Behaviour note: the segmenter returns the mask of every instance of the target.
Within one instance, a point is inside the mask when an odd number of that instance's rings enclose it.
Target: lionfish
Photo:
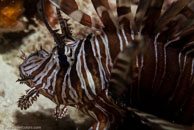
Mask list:
[[[17,105],[22,109],[28,109],[41,93],[43,95],[56,103],[56,117],[59,118],[65,116],[66,106],[74,106],[97,121],[89,128],[94,130],[115,129],[119,129],[126,124],[130,125],[133,122],[141,124],[147,128],[154,129],[186,129],[186,126],[176,125],[171,122],[187,125],[192,125],[194,117],[194,75],[193,77],[194,69],[193,49],[194,43],[194,12],[193,8],[194,2],[190,0],[177,0],[167,6],[165,0],[141,0],[137,2],[137,10],[135,16],[132,13],[131,7],[133,2],[129,0],[117,0],[115,7],[106,0],[91,0],[98,16],[99,20],[92,16],[90,16],[80,10],[74,0],[49,0],[55,6],[61,30],[61,34],[51,28],[44,13],[44,0],[40,0],[39,11],[46,26],[53,37],[55,42],[55,47],[49,52],[41,48],[41,49],[27,57],[23,55],[24,62],[19,66],[21,79],[17,80],[22,83],[26,83],[30,88],[25,95],[20,98]],[[90,34],[82,40],[78,40],[72,36],[66,19],[63,19],[60,11],[62,11],[76,21],[86,26],[101,32],[100,34]],[[62,110],[60,106],[63,106]]]

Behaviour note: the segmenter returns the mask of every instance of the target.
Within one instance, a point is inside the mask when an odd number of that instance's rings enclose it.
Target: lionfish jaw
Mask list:
[[[20,82],[20,84],[24,83],[30,79],[24,78],[20,78],[22,79],[19,79],[15,82]]]
[[[20,84],[24,84],[25,83],[32,88],[34,85],[34,84],[32,80],[33,78],[29,76],[30,77],[22,77],[21,75],[21,79],[19,79],[15,82],[19,82]]]
[[[56,120],[59,119],[60,119],[66,116],[67,110],[67,108],[65,104],[61,109],[60,106],[61,105],[57,105],[55,110],[55,114]]]
[[[26,91],[26,95],[21,96],[18,101],[18,107],[22,108],[20,109],[23,110],[24,109],[25,110],[29,108],[33,103],[35,101],[36,101],[39,96],[39,91],[34,87]]]

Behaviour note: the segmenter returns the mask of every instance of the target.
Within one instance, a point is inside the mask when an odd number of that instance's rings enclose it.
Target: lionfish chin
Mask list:
[[[141,0],[137,2],[137,10],[135,16],[132,14],[131,7],[134,1],[126,0],[117,0],[115,6],[109,4],[109,0],[91,0],[100,21],[97,21],[95,17],[88,15],[79,9],[75,0],[49,0],[56,8],[58,19],[60,25],[61,33],[52,29],[48,22],[44,12],[44,0],[40,0],[38,9],[47,28],[53,37],[55,42],[55,47],[49,52],[41,48],[40,50],[28,56],[22,55],[24,61],[19,67],[21,77],[18,81],[21,83],[25,83],[31,88],[18,101],[18,107],[25,109],[29,108],[38,97],[41,94],[53,101],[56,105],[56,117],[59,118],[65,116],[66,106],[72,106],[76,107],[81,111],[95,119],[97,121],[89,128],[94,130],[115,129],[123,129],[127,127],[134,129],[171,129],[190,129],[186,125],[191,125],[194,121],[194,35],[194,2],[191,0],[177,0],[167,6],[168,0]],[[66,19],[62,19],[61,10],[70,17],[81,24],[101,32],[101,34],[90,34],[82,40],[78,40],[72,35]],[[65,107],[60,109],[61,104]],[[173,123],[178,123],[183,125],[177,125]]]

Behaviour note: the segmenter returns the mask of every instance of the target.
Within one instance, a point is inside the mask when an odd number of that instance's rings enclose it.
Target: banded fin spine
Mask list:
[[[162,30],[169,22],[170,21],[175,17],[173,16],[175,16],[188,4],[188,0],[178,0],[178,1],[174,3],[167,9],[163,15],[159,18],[155,27],[156,27],[155,32],[156,35],[157,33],[162,31]]]
[[[131,8],[131,1],[129,0],[117,0],[117,9],[118,19],[119,25],[123,26],[123,27],[125,31],[126,32],[133,35],[134,34],[134,30],[133,32],[134,28],[133,29],[134,25],[133,19],[134,19]]]
[[[61,10],[70,17],[76,21],[82,24],[83,25],[90,27],[93,27],[99,29],[103,27],[103,24],[99,23],[101,22],[96,22],[96,19],[95,18],[90,16],[79,9],[76,2],[74,1],[76,0],[49,0],[54,6]]]
[[[112,9],[110,7],[109,1],[107,0],[92,0],[93,5],[96,11],[102,22],[104,26],[104,29],[102,29],[107,31],[105,32],[109,31],[107,32],[112,32],[110,31],[115,32],[118,28],[118,21],[116,16],[115,18],[115,14],[114,16]]]
[[[40,0],[39,4],[38,5],[38,9],[39,13],[43,20],[47,28],[53,37],[57,45],[58,45],[61,49],[63,45],[62,44],[63,42],[59,35],[58,36],[57,31],[53,31],[50,25],[49,24],[47,19],[45,15],[44,8],[44,3],[45,1],[44,0]]]
[[[138,5],[137,12],[135,17],[135,21],[137,29],[137,30],[141,32],[142,31],[146,31],[144,30],[148,31],[148,29],[151,33],[153,29],[157,19],[160,17],[162,7],[164,0],[156,0],[158,1],[152,0],[141,0]]]
[[[71,34],[69,26],[67,23],[68,20],[62,18],[60,11],[58,8],[56,8],[59,22],[61,27],[62,37],[61,35],[62,39],[66,40],[64,39],[68,38],[74,40],[72,36],[72,32]]]

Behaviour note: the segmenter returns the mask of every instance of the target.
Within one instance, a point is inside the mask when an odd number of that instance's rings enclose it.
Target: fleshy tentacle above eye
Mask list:
[[[40,0],[40,3],[38,5],[38,9],[39,13],[43,20],[43,21],[45,24],[47,28],[53,37],[56,43],[59,48],[63,48],[63,42],[59,35],[58,35],[55,30],[54,32],[49,24],[44,12],[44,8],[43,10],[44,6],[44,0]]]
[[[67,20],[63,20],[59,9],[56,9],[58,17],[58,18],[60,25],[62,34],[56,33],[59,31],[57,30],[52,30],[51,26],[50,26],[46,17],[43,9],[44,7],[44,0],[41,0],[39,6],[38,5],[39,12],[42,17],[43,20],[47,28],[51,34],[53,36],[59,50],[57,51],[60,52],[62,55],[64,51],[64,47],[69,44],[74,43],[75,41],[71,34],[70,29],[67,23]]]
[[[74,37],[73,39],[72,34],[69,27],[67,23],[68,20],[67,19],[63,19],[61,15],[60,10],[57,8],[56,7],[58,19],[60,24],[62,35],[61,34],[62,39],[66,40],[67,39],[73,40],[74,42]]]

